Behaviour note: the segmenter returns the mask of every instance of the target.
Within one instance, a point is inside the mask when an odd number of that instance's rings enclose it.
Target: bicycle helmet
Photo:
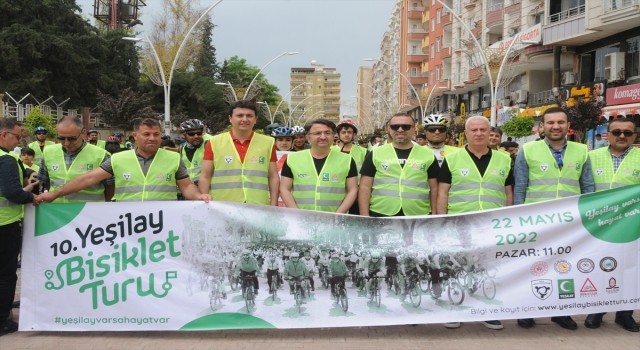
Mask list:
[[[188,119],[180,124],[181,131],[185,131],[201,129],[204,130],[204,124],[198,119]]]
[[[355,135],[356,134],[358,133],[358,130],[353,121],[348,119],[344,119],[338,123],[336,127],[336,131],[339,133],[343,127],[351,127],[353,130]]]
[[[291,128],[285,126],[281,126],[272,130],[271,135],[273,137],[294,137],[294,135]]]
[[[443,125],[447,127],[449,127],[449,120],[444,116],[440,114],[430,114],[432,115],[425,116],[423,119],[423,127],[425,127],[429,125]]]
[[[299,253],[295,252],[293,253],[291,253],[290,256],[292,258],[299,258]]]
[[[98,133],[98,131],[94,129],[89,129],[87,133],[88,135],[94,133]]]
[[[118,137],[112,135],[107,138],[106,142],[114,142],[119,143],[120,141]]]
[[[250,251],[247,249],[243,249],[242,251],[242,255],[244,256],[248,256],[250,255]]]
[[[380,253],[376,252],[375,252],[371,254],[371,258],[373,259],[375,258],[379,259],[380,257]]]
[[[116,132],[112,135],[118,137],[122,137],[125,135],[121,132]]]
[[[39,126],[34,129],[34,134],[38,133],[39,132],[45,132],[46,134],[47,130],[47,129],[41,126]]]
[[[340,257],[339,254],[335,253],[331,255],[331,258],[339,258]]]
[[[358,142],[362,143],[365,142],[369,142],[369,137],[366,136],[366,135],[362,135],[358,137]]]
[[[296,125],[291,129],[294,136],[296,136],[302,134],[306,134],[304,127]]]
[[[279,123],[272,123],[274,124],[270,124],[263,129],[264,133],[264,135],[271,136],[273,130],[280,127],[282,127],[286,126]]]

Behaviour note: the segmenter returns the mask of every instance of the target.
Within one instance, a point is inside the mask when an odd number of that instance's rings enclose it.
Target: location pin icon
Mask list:
[[[54,275],[53,271],[49,270],[46,270],[44,274],[45,274],[45,276],[49,281],[53,276]]]

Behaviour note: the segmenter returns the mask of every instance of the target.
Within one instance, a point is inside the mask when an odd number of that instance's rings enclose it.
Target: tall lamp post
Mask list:
[[[293,119],[293,114],[298,107],[299,107],[301,103],[308,99],[312,97],[319,97],[323,95],[319,94],[317,95],[310,95],[306,97],[306,98],[302,100],[292,109],[290,109],[289,118],[289,119],[292,123]],[[304,114],[303,112],[302,114]]]
[[[258,104],[262,104],[266,106],[266,110],[267,109],[269,114],[270,124],[273,124],[274,122],[274,115],[272,115],[268,104],[266,102],[262,101],[263,102],[257,102]]]
[[[358,96],[352,96],[352,98],[357,98],[361,100],[369,106],[372,110],[374,109],[373,105],[366,101],[365,99]],[[359,112],[362,112],[364,114],[365,111],[361,108],[359,108]],[[378,114],[378,120],[380,119]],[[379,111],[378,112],[379,114]]]
[[[380,97],[380,100],[382,100],[389,111],[390,114],[393,114],[393,110],[388,103],[384,97],[376,90],[370,85],[369,85],[365,83],[357,83],[357,85],[364,85],[368,87]]]
[[[421,117],[424,117],[424,110],[420,101],[420,96],[415,89],[408,78],[399,70],[389,64],[388,63],[378,59],[372,58],[365,58],[364,61],[376,61],[382,63],[395,70],[399,75],[403,77],[411,88],[415,95],[417,100],[418,100],[418,105],[420,109],[420,113]]]
[[[171,67],[168,80],[166,79],[164,70],[160,59],[155,48],[149,39],[145,34],[145,40],[134,37],[124,37],[122,39],[137,42],[147,42],[150,46],[155,57],[161,77],[162,84],[164,92],[165,105],[164,122],[164,133],[168,135],[171,129],[170,118],[170,92],[173,75],[179,58],[190,36],[194,30],[210,11],[224,0],[218,0],[218,1],[205,10],[202,14],[189,30],[185,36],[177,52]]]
[[[217,82],[214,84],[222,86],[227,86],[231,91],[235,101],[238,101],[238,99],[235,91],[231,83],[227,81],[227,83],[221,82]]]
[[[288,96],[294,91],[300,87],[307,84],[304,82],[296,86],[285,95],[277,106],[275,110],[274,111],[274,117],[276,116],[279,109]],[[284,114],[283,112],[283,116],[284,118]]]
[[[312,120],[317,116],[322,115],[320,114],[324,115],[325,111],[319,111],[313,114],[308,118],[307,117],[307,121],[311,121]],[[302,116],[301,116],[296,123],[296,125],[299,125],[301,120],[302,120]]]
[[[295,55],[299,53],[297,52],[283,52],[283,53],[279,55],[270,61],[258,72],[250,83],[245,92],[243,99],[247,99],[247,97],[251,88],[255,81],[264,70],[272,63],[281,57],[285,56],[286,55]]]

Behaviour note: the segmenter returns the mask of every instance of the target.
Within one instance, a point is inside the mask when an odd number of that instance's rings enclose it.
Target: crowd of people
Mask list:
[[[131,137],[126,143],[123,134],[114,134],[102,143],[93,130],[86,131],[81,119],[66,116],[58,121],[55,144],[47,140],[47,129],[35,128],[35,141],[17,153],[13,152],[22,139],[21,124],[14,119],[0,118],[0,290],[0,335],[16,331],[18,325],[9,317],[14,299],[17,263],[21,245],[21,224],[25,204],[109,201],[212,200],[277,206],[280,196],[286,207],[376,217],[457,214],[549,200],[640,183],[640,178],[624,171],[630,165],[640,168],[640,150],[632,146],[637,135],[633,120],[616,118],[608,124],[609,146],[588,152],[587,146],[566,140],[570,124],[566,113],[561,108],[549,108],[543,113],[540,129],[541,140],[529,142],[520,147],[511,141],[501,143],[501,131],[491,127],[487,118],[476,116],[465,119],[465,147],[457,147],[448,129],[449,119],[440,115],[426,116],[422,122],[424,134],[417,134],[415,119],[403,112],[390,117],[385,124],[386,138],[359,136],[354,122],[342,121],[337,125],[327,119],[314,119],[302,127],[271,126],[265,135],[253,132],[257,119],[257,108],[251,100],[231,103],[229,115],[232,130],[214,136],[208,135],[201,121],[193,119],[181,124],[184,141],[179,147],[164,140],[159,122],[154,119],[135,120]],[[639,328],[630,311],[618,311],[615,321],[627,330],[637,332]],[[577,329],[571,316],[553,317],[552,321],[567,329]],[[599,328],[603,314],[587,316],[585,327]],[[278,173],[276,150],[291,151]],[[255,264],[234,256],[240,273]],[[490,329],[504,328],[500,321],[490,320],[483,323]],[[534,327],[533,319],[522,319],[517,324],[525,328]],[[296,278],[304,268],[295,269],[288,274]],[[459,322],[445,324],[451,328],[461,327]]]

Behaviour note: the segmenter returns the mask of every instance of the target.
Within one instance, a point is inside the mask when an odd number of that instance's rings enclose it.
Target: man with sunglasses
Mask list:
[[[427,215],[435,211],[439,166],[432,151],[412,143],[412,138],[415,132],[415,123],[412,117],[404,113],[398,113],[389,120],[388,126],[393,142],[373,149],[365,158],[361,171],[361,178],[358,198],[360,211],[360,215],[376,217]],[[413,243],[413,237],[404,237],[405,243],[409,245]]]
[[[447,145],[446,143],[448,132],[449,121],[442,115],[428,115],[423,120],[423,129],[427,140],[426,147],[432,150],[437,160],[438,165],[441,166],[445,155],[454,153],[460,150],[460,148]]]
[[[180,124],[181,131],[183,132],[186,141],[180,148],[180,153],[183,161],[189,173],[189,177],[196,186],[198,186],[198,180],[201,172],[204,155],[204,151],[208,142],[204,140],[204,124],[198,119],[188,119]]]
[[[99,140],[98,137],[99,134],[97,130],[91,129],[87,132],[87,142],[92,145],[96,146],[102,149],[106,149],[106,141],[104,140]]]
[[[36,140],[28,145],[28,149],[29,148],[33,149],[35,153],[35,158],[34,156],[33,162],[38,165],[40,164],[43,158],[43,151],[46,146],[50,146],[55,145],[55,143],[47,140],[47,128],[39,126],[34,129],[34,135]]]
[[[102,163],[111,157],[106,151],[85,141],[86,130],[80,118],[72,116],[63,117],[58,123],[57,128],[59,144],[44,148],[44,157],[40,165],[38,177],[46,190],[53,192],[65,184],[78,177],[99,168]],[[57,198],[56,203],[109,201],[113,198],[115,181],[113,176],[103,180],[101,185],[96,185],[85,188],[78,192]]]
[[[567,114],[562,108],[555,107],[547,109],[543,114],[541,124],[545,137],[541,142],[528,142],[520,149],[515,161],[514,205],[539,202],[594,192],[595,186],[587,146],[583,144],[567,141],[566,136],[570,127]],[[566,329],[577,329],[577,323],[569,316],[551,317],[551,321]],[[531,328],[535,324],[533,319],[518,319],[518,326],[525,328]]]
[[[23,185],[26,179],[24,167],[17,154],[13,153],[13,149],[19,144],[22,137],[20,128],[21,124],[13,118],[0,118],[0,260],[0,336],[17,331],[19,325],[9,318],[14,300],[17,277],[18,256],[21,248],[22,236],[21,220],[24,212],[24,204],[35,202],[36,196],[31,193],[32,186],[23,189]]]
[[[610,142],[609,146],[589,152],[589,156],[593,169],[592,173],[595,183],[596,192],[632,185],[640,184],[640,149],[633,146],[637,136],[635,123],[629,118],[617,118],[608,124],[608,138]],[[640,332],[640,327],[632,317],[633,310],[616,311],[615,322],[629,332]],[[587,328],[599,328],[605,313],[589,314],[584,323]]]

